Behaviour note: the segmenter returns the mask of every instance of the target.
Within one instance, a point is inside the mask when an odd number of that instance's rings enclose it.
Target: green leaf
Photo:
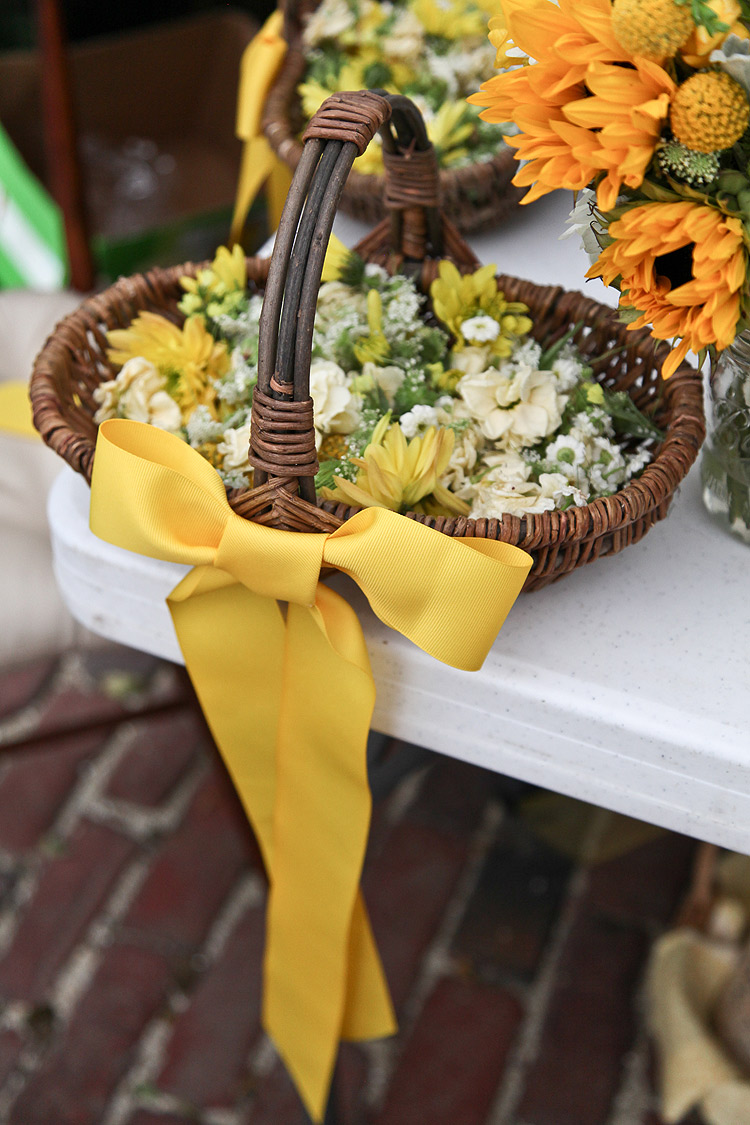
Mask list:
[[[580,330],[583,325],[583,321],[579,321],[568,330],[562,337],[543,352],[539,364],[539,370],[550,370],[565,346],[576,334]]]
[[[616,432],[623,435],[627,435],[644,439],[651,438],[661,441],[665,436],[664,432],[658,427],[645,415],[641,412],[627,393],[623,391],[611,391],[604,388],[604,408],[611,417]]]

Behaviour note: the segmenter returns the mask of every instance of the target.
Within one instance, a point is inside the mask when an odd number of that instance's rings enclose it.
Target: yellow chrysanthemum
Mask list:
[[[743,135],[750,119],[750,107],[743,87],[727,73],[722,71],[703,71],[691,76],[677,90],[672,102],[670,117],[671,128],[677,140],[693,150],[705,153],[719,151],[729,148]]]
[[[559,6],[550,0],[501,0],[510,41],[537,62],[492,78],[468,101],[486,107],[481,116],[491,122],[515,121],[520,134],[504,138],[516,151],[516,159],[525,162],[513,180],[518,185],[531,187],[522,200],[527,203],[559,187],[577,191],[597,179],[599,207],[611,209],[623,184],[637,188],[651,158],[676,85],[659,65],[630,55],[613,34],[611,0],[559,0]]]
[[[688,5],[679,5],[673,0],[613,0],[612,26],[617,39],[630,54],[646,58],[655,62],[661,62],[673,56],[686,42],[696,28]]]
[[[110,347],[107,354],[110,362],[121,365],[137,355],[145,358],[171,379],[170,392],[183,410],[202,403],[209,404],[213,403],[214,391],[210,381],[226,373],[230,360],[224,342],[217,342],[207,330],[201,316],[188,317],[181,329],[164,317],[145,310],[136,317],[128,328],[111,330],[106,336]]]
[[[695,26],[693,33],[683,47],[680,53],[685,62],[697,69],[708,65],[711,52],[715,49],[720,48],[725,39],[731,34],[743,38],[749,38],[750,34],[740,19],[742,9],[739,0],[708,0],[706,6],[714,12],[726,29],[710,35],[704,26]]]
[[[468,109],[464,100],[444,102],[433,118],[426,121],[427,136],[435,148],[442,166],[448,167],[468,155],[468,150],[464,143],[471,137],[474,131],[474,124],[467,119]]]
[[[194,294],[201,288],[207,295],[221,297],[230,292],[244,289],[247,279],[245,254],[240,245],[236,243],[231,252],[224,246],[220,246],[210,267],[200,270],[194,278],[183,276],[180,280],[180,284],[187,293]]]
[[[367,295],[367,301],[368,335],[357,340],[353,347],[354,353],[358,361],[363,365],[368,362],[382,364],[390,354],[390,347],[382,329],[382,299],[378,290],[370,289]]]
[[[508,302],[498,287],[495,275],[496,267],[493,263],[483,267],[471,274],[461,275],[455,265],[446,259],[439,262],[439,275],[430,288],[430,295],[436,316],[446,325],[455,338],[458,347],[464,347],[466,342],[462,333],[461,324],[479,315],[486,315],[499,324],[499,334],[491,343],[492,351],[499,356],[511,355],[513,342],[530,331],[533,322],[527,315],[529,307],[520,302]]]
[[[660,340],[681,339],[662,366],[663,377],[669,378],[690,349],[696,353],[711,345],[722,351],[735,338],[741,310],[740,291],[744,283],[748,265],[740,221],[703,204],[687,201],[671,203],[647,203],[628,209],[621,218],[611,223],[608,232],[614,241],[604,249],[586,276],[601,277],[606,284],[616,283],[621,292],[620,307],[637,310],[641,315],[628,326],[632,329],[651,325],[651,335]]]
[[[457,514],[468,514],[468,506],[439,483],[440,476],[446,471],[454,446],[454,433],[451,429],[431,427],[421,436],[416,436],[407,442],[399,423],[391,424],[390,414],[386,414],[377,425],[362,458],[352,459],[359,471],[356,484],[336,475],[336,489],[325,488],[321,490],[322,497],[361,507],[377,506],[396,511],[409,511],[425,497],[434,496],[436,502],[447,511]]]
[[[420,21],[427,35],[438,36],[453,40],[464,38],[482,38],[486,35],[488,15],[481,6],[461,0],[414,0],[411,9]]]

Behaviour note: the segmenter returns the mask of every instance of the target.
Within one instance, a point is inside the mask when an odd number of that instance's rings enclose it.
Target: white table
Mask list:
[[[355,587],[341,576],[333,580],[357,608],[366,633],[377,689],[375,730],[733,849],[750,853],[750,551],[715,525],[701,505],[698,476],[694,468],[676,496],[668,518],[655,526],[639,544],[578,570],[555,585],[519,599],[480,673],[465,673],[440,665],[376,619]],[[164,599],[186,568],[134,555],[97,540],[88,530],[88,489],[83,480],[66,468],[53,486],[49,507],[57,579],[71,612],[94,632],[178,662],[181,658]],[[555,197],[529,208],[496,235],[471,240],[481,259],[533,280],[581,288],[587,261],[574,240],[558,242],[569,200]],[[589,282],[591,296],[613,303],[616,296]],[[342,221],[339,234],[351,243],[360,228]]]

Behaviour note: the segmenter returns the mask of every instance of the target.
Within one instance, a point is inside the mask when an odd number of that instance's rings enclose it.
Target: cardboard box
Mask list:
[[[240,11],[210,12],[181,21],[72,45],[69,53],[83,173],[88,203],[92,246],[104,281],[152,266],[204,259],[227,237],[240,165],[241,145],[234,133],[240,58],[258,27],[248,15]],[[44,182],[46,176],[44,142],[41,130],[40,60],[37,52],[15,51],[0,54],[0,120],[31,170]],[[265,236],[262,206],[254,214],[258,243]]]

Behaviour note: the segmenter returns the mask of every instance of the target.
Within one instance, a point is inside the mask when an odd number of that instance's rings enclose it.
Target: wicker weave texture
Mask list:
[[[309,375],[312,328],[324,251],[337,202],[359,146],[346,128],[364,129],[371,136],[379,129],[387,147],[415,121],[407,100],[362,94],[345,98],[339,109],[344,119],[329,137],[330,105],[312,133],[290,192],[271,261],[248,258],[249,286],[265,293],[259,352],[259,381],[253,408],[251,459],[255,466],[255,488],[229,494],[230,505],[243,517],[291,530],[332,531],[355,510],[340,505],[315,503],[313,478],[316,468]],[[448,535],[490,538],[510,542],[530,552],[535,560],[524,589],[535,590],[598,558],[613,554],[636,542],[666,514],[674,492],[696,458],[704,433],[702,384],[691,367],[683,364],[667,383],[658,374],[667,346],[656,347],[646,331],[629,332],[612,310],[578,293],[501,276],[498,281],[507,298],[528,304],[536,337],[547,346],[577,325],[574,339],[581,353],[592,361],[595,376],[605,387],[623,391],[665,431],[665,439],[642,474],[615,494],[579,508],[486,520],[408,514]],[[59,324],[37,358],[30,387],[36,425],[46,442],[90,482],[96,439],[94,388],[116,374],[107,357],[106,331],[129,324],[142,309],[158,312],[179,322],[180,275],[194,275],[199,267],[190,265],[156,270],[120,281],[84,304]],[[408,267],[426,290],[436,271],[436,259],[410,261],[403,248],[418,228],[438,239],[442,253],[453,258],[464,272],[476,268],[476,259],[452,225],[440,217],[436,235],[431,200],[416,227],[404,221],[407,212],[421,213],[411,199],[406,210],[397,210],[357,247],[362,256],[391,268]]]

